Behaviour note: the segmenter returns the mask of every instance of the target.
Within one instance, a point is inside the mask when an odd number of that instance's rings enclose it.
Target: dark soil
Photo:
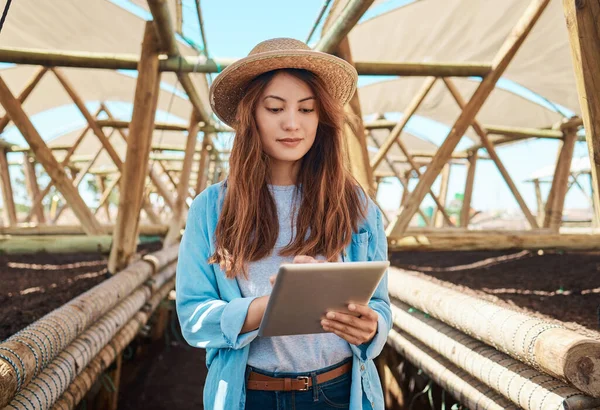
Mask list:
[[[431,277],[463,287],[475,290],[478,295],[512,306],[539,313],[564,322],[570,322],[568,327],[589,334],[586,330],[600,331],[599,319],[600,311],[600,253],[580,252],[546,252],[539,256],[536,252],[519,251],[498,252],[397,252],[390,255],[391,264],[396,267],[419,272]],[[488,297],[479,291],[494,296]]]
[[[86,253],[60,254],[40,253],[32,255],[10,255],[0,254],[0,342],[55,309],[101,282],[108,276],[107,269],[108,255],[96,252]],[[146,253],[160,249],[162,245],[158,242],[141,244],[137,252]]]

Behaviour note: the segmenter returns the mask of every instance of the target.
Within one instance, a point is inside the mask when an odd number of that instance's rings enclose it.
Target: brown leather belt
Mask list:
[[[247,384],[247,389],[252,390],[281,391],[308,391],[313,385],[311,376],[300,376],[296,378],[292,378],[272,377],[253,372],[250,372]],[[317,375],[316,378],[317,384],[321,384],[336,378],[350,371],[352,367],[352,363],[350,362],[324,373]]]

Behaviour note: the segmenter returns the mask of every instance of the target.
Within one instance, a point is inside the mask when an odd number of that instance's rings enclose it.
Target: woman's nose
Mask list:
[[[290,110],[286,114],[284,118],[283,128],[287,131],[291,131],[296,130],[298,129],[299,125],[298,113],[294,110]]]

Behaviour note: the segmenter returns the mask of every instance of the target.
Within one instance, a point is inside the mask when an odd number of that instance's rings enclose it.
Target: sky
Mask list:
[[[275,37],[291,37],[305,41],[323,4],[323,0],[282,1],[268,0],[246,1],[242,0],[201,1],[209,57],[236,58],[244,57],[258,42]],[[508,146],[497,150],[500,157],[512,176],[530,209],[535,213],[536,202],[533,184],[524,181],[531,173],[540,168],[554,164],[558,147],[558,141],[537,140]],[[492,161],[478,162],[472,206],[478,210],[519,209],[517,204]],[[45,140],[57,135],[56,123],[60,124],[60,130],[65,131],[80,128],[83,124],[83,119],[71,106],[34,116],[33,120]],[[442,142],[448,131],[447,127],[422,117],[417,116],[409,122],[408,130],[438,144]],[[183,0],[184,10],[184,34],[202,48],[195,11],[195,0]],[[402,189],[397,181],[389,179],[381,187],[378,198],[383,208],[394,209],[398,207]],[[463,192],[466,176],[465,166],[455,165],[451,171],[448,199]],[[411,2],[411,0],[387,0],[374,5],[364,16],[363,20]],[[498,85],[521,94],[542,104],[547,104],[544,99],[502,78]],[[566,208],[586,208],[588,202],[582,193],[574,189],[567,196]],[[125,119],[130,115],[131,108],[128,104],[114,103],[108,107],[118,116]],[[127,0],[106,0],[121,5],[144,19],[150,17]],[[3,137],[12,142],[23,142],[19,134],[7,129]],[[578,143],[575,150],[575,158],[587,155],[586,143]],[[360,77],[359,86],[390,78]],[[399,119],[402,113],[392,113],[386,116],[390,119]],[[581,182],[589,192],[590,183],[582,177]],[[549,184],[543,184],[543,194],[547,195]],[[466,147],[469,143],[465,138],[458,148]],[[159,113],[157,119],[162,120],[167,118],[165,113]],[[422,205],[429,206],[433,203],[428,197]],[[439,178],[433,186],[436,191],[439,184]],[[313,38],[313,42],[318,39],[319,29]],[[98,105],[94,102],[89,102],[90,108]],[[573,107],[561,107],[568,112]],[[411,188],[417,184],[413,180]]]

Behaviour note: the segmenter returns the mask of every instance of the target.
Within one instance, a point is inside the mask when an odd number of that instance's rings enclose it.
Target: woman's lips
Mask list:
[[[295,138],[288,138],[284,139],[280,139],[276,141],[279,142],[283,144],[288,147],[294,147],[298,145],[302,140],[303,139]]]

